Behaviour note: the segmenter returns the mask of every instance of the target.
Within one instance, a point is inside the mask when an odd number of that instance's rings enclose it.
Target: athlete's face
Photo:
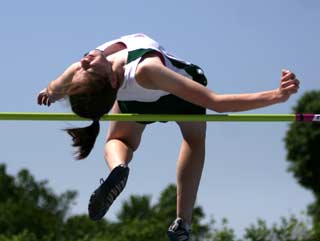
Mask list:
[[[110,79],[109,77],[112,73],[111,63],[107,61],[107,60],[102,51],[98,50],[92,50],[85,56],[80,60],[80,64],[78,69],[76,71],[72,80],[73,83],[78,83],[86,81],[89,79],[92,79],[92,77],[98,77],[103,79],[103,78],[107,80]]]

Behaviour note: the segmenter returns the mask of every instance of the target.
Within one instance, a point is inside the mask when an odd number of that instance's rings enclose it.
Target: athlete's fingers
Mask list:
[[[43,101],[45,96],[47,96],[47,89],[46,88],[42,90],[41,90],[38,95],[37,100],[38,104],[41,105],[45,103]]]
[[[41,103],[45,105],[46,105],[46,101],[47,99],[46,95],[43,95],[42,98]]]
[[[299,86],[298,86],[294,84],[293,84],[291,85],[290,85],[283,89],[283,91],[287,94],[291,94],[296,93],[298,92]]]
[[[281,84],[281,88],[285,88],[291,85],[294,85],[299,86],[299,80],[295,79],[289,79],[291,80],[283,81]]]
[[[38,94],[37,100],[37,104],[40,105],[41,105],[41,100],[39,95]]]
[[[288,73],[290,72],[290,71],[286,69],[282,69],[282,77]]]
[[[46,103],[48,107],[52,104],[51,103],[50,98],[47,97]]]
[[[291,72],[286,73],[281,79],[281,82],[287,81],[291,79],[295,79],[295,74]]]
[[[42,104],[43,93],[39,93],[37,98],[37,102],[39,105],[43,105]]]

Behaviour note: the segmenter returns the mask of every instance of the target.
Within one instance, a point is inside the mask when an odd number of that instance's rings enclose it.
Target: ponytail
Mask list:
[[[77,83],[72,83],[68,88],[67,93],[71,106],[72,111],[79,116],[85,118],[93,120],[93,123],[89,126],[82,128],[76,128],[64,129],[72,138],[73,142],[72,146],[78,148],[75,154],[75,158],[79,160],[86,158],[90,153],[93,148],[100,129],[99,120],[103,115],[109,112],[116,100],[117,93],[117,89],[112,87],[109,77],[110,76],[90,75],[82,76],[83,82]]]
[[[73,143],[72,146],[77,147],[78,147],[78,149],[75,154],[75,158],[79,160],[86,158],[90,153],[93,148],[94,145],[100,129],[99,121],[98,120],[94,120],[92,124],[86,127],[80,128],[73,128],[65,129],[65,130],[72,138]]]

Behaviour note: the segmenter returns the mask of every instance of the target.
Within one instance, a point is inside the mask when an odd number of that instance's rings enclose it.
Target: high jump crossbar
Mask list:
[[[203,121],[208,122],[320,122],[320,114],[217,114],[195,115],[186,115],[164,114],[106,114],[99,120],[106,121],[186,121],[199,122]],[[84,121],[89,119],[82,118],[72,113],[49,113],[27,112],[0,112],[0,121]]]

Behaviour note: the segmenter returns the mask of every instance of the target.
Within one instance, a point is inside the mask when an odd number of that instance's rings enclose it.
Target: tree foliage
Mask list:
[[[310,214],[314,216],[315,221],[319,222],[320,216],[320,142],[320,123],[312,122],[314,123],[301,123],[292,123],[285,137],[285,141],[287,152],[287,158],[289,162],[289,171],[292,172],[294,176],[300,184],[314,193],[317,201],[309,207]],[[320,91],[311,91],[304,94],[299,100],[297,104],[292,110],[296,113],[320,113]]]
[[[167,241],[166,232],[168,226],[175,217],[176,189],[175,185],[170,185],[161,193],[158,201],[152,204],[150,196],[145,195],[139,196],[133,195],[123,203],[118,213],[116,221],[110,221],[106,219],[96,222],[91,221],[87,215],[67,215],[76,195],[75,191],[68,191],[59,195],[55,194],[48,186],[46,181],[37,182],[27,170],[20,171],[16,177],[7,175],[5,165],[0,165],[0,241],[151,241]],[[299,220],[293,216],[288,219],[284,218],[277,224],[269,226],[262,220],[258,220],[257,224],[253,224],[245,230],[244,239],[237,238],[234,231],[229,225],[227,220],[223,219],[220,226],[213,218],[209,223],[204,222],[205,215],[201,207],[196,205],[194,212],[193,241],[320,241],[320,226],[314,225],[305,220]]]
[[[56,195],[47,185],[47,181],[37,182],[27,170],[21,170],[16,177],[11,176],[6,173],[6,167],[0,164],[0,234],[17,234],[26,229],[37,237],[43,237],[49,233],[53,233],[57,234],[61,232],[61,228],[69,208],[70,204],[76,196],[76,193],[71,191],[66,192],[60,195]]]
[[[311,228],[311,225],[308,220],[299,220],[294,216],[287,218],[281,218],[280,223],[271,225],[269,228],[264,220],[259,219],[256,224],[252,225],[248,228],[246,230],[245,236],[246,240],[253,241],[319,241],[320,237],[318,233],[315,232],[315,229]]]
[[[54,240],[62,241],[77,240],[81,241],[102,240],[107,241],[111,240],[116,241],[137,240],[142,241],[146,240],[161,241],[166,240],[166,230],[175,217],[176,189],[175,185],[169,185],[161,194],[159,200],[155,205],[151,204],[151,197],[146,195],[138,196],[131,196],[128,200],[124,202],[117,216],[119,220],[111,222],[106,219],[97,222],[93,222],[85,215],[67,216],[71,205],[75,198],[76,192],[72,191],[68,191],[59,195],[55,194],[48,186],[46,181],[41,181],[37,182],[27,170],[21,170],[16,177],[7,174],[5,165],[0,165],[0,235],[0,241],[6,240],[11,238],[18,241],[26,239],[30,241],[37,240]],[[195,227],[194,232],[196,241],[207,235],[209,230],[208,225],[200,223],[204,216],[204,214],[201,207],[197,206],[194,212]]]

